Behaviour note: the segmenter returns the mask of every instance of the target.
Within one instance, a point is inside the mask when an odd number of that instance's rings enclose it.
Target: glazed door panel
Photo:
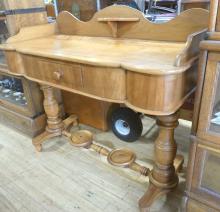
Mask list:
[[[205,80],[203,95],[202,99],[200,116],[199,121],[197,136],[200,138],[211,141],[212,142],[220,144],[220,89],[220,54],[210,54],[208,60],[206,73]]]
[[[201,188],[203,188],[214,192],[220,195],[220,186],[219,182],[220,178],[220,170],[219,166],[220,162],[220,156],[218,152],[205,151],[205,161],[203,167],[204,165],[203,175],[201,178]]]
[[[192,187],[191,191],[198,197],[199,197],[199,201],[207,205],[211,204],[212,205],[217,209],[219,210],[220,186],[219,181],[220,183],[220,151],[218,150],[220,147],[215,148],[204,146],[206,145],[199,144],[197,148],[196,153],[195,163],[192,182]]]

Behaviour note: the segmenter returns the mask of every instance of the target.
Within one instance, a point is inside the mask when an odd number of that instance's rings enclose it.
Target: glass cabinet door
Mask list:
[[[220,204],[219,206],[220,198],[220,151],[220,53],[208,53],[208,58],[205,70],[204,82],[203,87],[201,99],[201,105],[197,108],[194,109],[199,110],[200,107],[198,122],[198,127],[195,135],[193,135],[193,147],[194,149],[191,154],[191,158],[188,179],[187,185],[188,187],[188,195],[190,200],[196,200],[195,205],[197,207],[190,207],[191,211],[200,211],[200,206],[203,210],[202,211],[220,211]],[[203,205],[208,207],[204,209]],[[205,56],[205,60],[207,59]]]
[[[220,194],[220,169],[219,162],[220,164],[220,159],[219,144],[218,147],[209,147],[202,145],[198,144],[196,151],[196,154],[194,164],[193,177],[191,183],[191,191],[194,194],[192,198],[208,206],[211,206],[209,211],[218,211],[220,210],[219,206]]]
[[[202,97],[201,103],[201,107],[198,125],[197,136],[202,139],[219,144],[220,144],[220,54],[214,53],[210,53],[208,57],[208,61],[207,63],[205,79]]]
[[[21,79],[5,75],[0,75],[0,101],[3,102],[5,103],[3,104],[11,103],[17,106],[23,107],[27,107],[27,101],[24,93],[23,84]]]

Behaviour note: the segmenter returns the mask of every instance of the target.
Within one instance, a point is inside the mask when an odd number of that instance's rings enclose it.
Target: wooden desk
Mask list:
[[[145,211],[157,197],[169,191],[178,185],[178,179],[173,164],[176,153],[176,146],[174,138],[174,129],[178,124],[178,110],[188,96],[194,91],[196,84],[196,67],[199,49],[199,43],[205,36],[205,29],[208,24],[208,11],[197,9],[185,12],[175,19],[164,24],[157,25],[146,20],[142,14],[136,10],[123,6],[113,6],[104,9],[96,14],[90,22],[81,22],[67,12],[60,13],[56,24],[46,25],[27,28],[23,28],[18,35],[9,39],[6,45],[1,46],[5,53],[9,63],[10,72],[40,83],[45,97],[44,103],[45,111],[48,116],[48,125],[45,133],[33,140],[36,149],[41,151],[41,144],[48,138],[62,135],[67,127],[67,121],[62,122],[59,116],[59,107],[55,100],[52,87],[58,88],[105,101],[122,103],[139,112],[157,116],[160,132],[155,144],[156,163],[150,174],[150,185],[146,193],[139,202],[141,210]]]

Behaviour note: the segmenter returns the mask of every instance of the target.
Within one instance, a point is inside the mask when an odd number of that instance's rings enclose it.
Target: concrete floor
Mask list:
[[[121,211],[122,212],[134,212],[139,211],[137,203],[139,198],[144,194],[148,184],[148,178],[142,176],[130,170],[113,167],[106,163],[106,159],[89,150],[75,148],[68,143],[65,138],[58,138],[50,140],[43,145],[44,149],[42,153],[36,153],[32,145],[31,139],[0,124],[0,212],[73,212],[77,211],[94,212],[104,211],[109,212]],[[153,163],[153,147],[158,131],[153,120],[145,117],[144,121],[144,133],[140,140],[134,143],[126,143],[119,140],[110,132],[102,132],[86,126],[80,126],[81,129],[88,129],[95,133],[95,140],[106,147],[113,148],[128,147],[136,152],[138,160],[141,164],[146,165],[151,167]],[[179,211],[183,194],[185,183],[185,173],[180,173],[180,184],[177,189],[166,197],[163,197],[154,203],[151,211]],[[178,152],[184,155],[186,165],[191,123],[180,120],[180,126],[176,129],[175,137],[178,144]]]

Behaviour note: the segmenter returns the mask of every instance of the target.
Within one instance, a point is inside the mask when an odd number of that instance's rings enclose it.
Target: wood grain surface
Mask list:
[[[201,30],[208,27],[209,11],[202,9],[193,9],[185,11],[178,16],[174,19],[168,22],[161,24],[152,23],[146,19],[140,11],[130,8],[126,6],[110,6],[96,13],[90,21],[86,22],[79,21],[78,19],[74,18],[74,16],[67,12],[61,12],[57,18],[57,22],[60,34],[87,36],[97,36],[112,37],[111,30],[106,23],[96,21],[101,18],[137,18],[141,19],[137,22],[123,22],[119,23],[118,32],[118,38],[130,38],[135,39],[154,40],[169,41],[186,42],[188,35]]]
[[[175,58],[181,51],[185,47],[185,43],[175,43],[151,41],[124,39],[119,39],[115,40],[111,38],[107,38],[78,36],[55,35],[49,37],[32,40],[12,44],[13,48],[18,52],[24,54],[44,57],[53,59],[86,64],[96,66],[101,66],[117,68],[123,68],[128,70],[154,74],[161,74],[163,75],[181,72],[185,70],[185,67],[175,67]]]
[[[8,39],[7,44],[0,46],[6,52],[6,56],[10,65],[10,71],[16,74],[22,75],[31,80],[90,97],[109,102],[123,103],[135,110],[144,113],[154,115],[168,115],[176,112],[186,99],[194,90],[195,86],[196,68],[193,64],[196,64],[199,50],[199,43],[204,37],[208,21],[208,12],[201,9],[196,9],[185,12],[172,21],[164,24],[155,24],[147,21],[141,13],[125,6],[113,6],[97,12],[91,21],[87,22],[80,21],[67,12],[62,12],[57,19],[57,23],[26,28],[22,29],[18,35]],[[117,38],[112,38],[112,30],[116,33]],[[193,21],[186,21],[191,17]],[[169,40],[166,36],[169,31]],[[175,33],[170,30],[170,26],[173,31],[175,28]],[[117,30],[114,30],[114,26],[117,26]],[[167,33],[162,33],[164,29]]]

